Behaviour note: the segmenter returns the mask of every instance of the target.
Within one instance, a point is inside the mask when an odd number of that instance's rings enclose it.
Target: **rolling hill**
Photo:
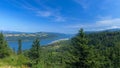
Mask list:
[[[34,40],[34,39],[38,38],[42,40],[46,39],[49,40],[55,40],[67,38],[70,38],[75,35],[69,34],[58,33],[50,32],[38,32],[32,33],[26,32],[22,32],[8,31],[2,31],[2,32],[4,35],[7,41],[15,41],[19,39],[23,40],[24,41]]]

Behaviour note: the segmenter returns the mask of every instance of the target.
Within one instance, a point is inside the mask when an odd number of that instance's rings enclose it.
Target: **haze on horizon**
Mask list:
[[[61,0],[0,0],[0,30],[21,31],[19,32],[38,32],[42,31],[46,32],[50,32],[69,33],[76,33],[80,28],[84,28],[87,31],[96,31],[100,30],[116,28],[120,28],[120,7],[119,9],[120,4],[120,0],[63,0],[65,1]]]

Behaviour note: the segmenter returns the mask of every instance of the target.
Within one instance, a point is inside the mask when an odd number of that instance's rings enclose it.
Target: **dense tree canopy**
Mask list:
[[[38,63],[40,60],[40,45],[39,41],[40,43],[39,39],[38,39],[34,40],[34,41],[31,48],[29,53],[29,57],[32,61],[33,63],[38,64]]]
[[[3,34],[1,32],[0,34],[0,58],[4,58],[10,55],[11,51],[11,50],[8,45],[4,38]]]
[[[19,64],[26,64],[29,66],[27,67],[40,68],[119,68],[120,66],[120,31],[115,31],[111,32],[107,31],[100,32],[86,33],[82,30],[84,29],[80,29],[79,33],[71,39],[70,40],[66,40],[60,41],[50,44],[46,46],[40,46],[40,44],[39,39],[34,40],[34,41],[31,48],[27,50],[23,51],[24,52],[20,55],[18,55],[17,61],[19,61]],[[0,33],[0,58],[2,58],[6,57],[10,55],[10,49],[7,44],[2,33]],[[21,42],[19,39],[19,52],[21,52]],[[29,60],[30,61],[26,60],[27,57]],[[12,62],[14,61],[12,57]]]

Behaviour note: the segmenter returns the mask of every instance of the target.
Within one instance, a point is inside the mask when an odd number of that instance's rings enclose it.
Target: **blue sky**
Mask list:
[[[38,32],[42,31],[46,32],[50,32],[69,33],[77,33],[80,28],[84,28],[84,30],[89,31],[96,31],[100,30],[116,28],[120,28],[120,0],[0,0],[0,30],[20,31],[23,32]]]

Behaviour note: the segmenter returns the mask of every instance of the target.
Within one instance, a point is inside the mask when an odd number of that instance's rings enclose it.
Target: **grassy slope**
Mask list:
[[[5,59],[0,59],[0,68],[29,68],[24,64],[28,62],[29,62],[27,58],[22,55],[17,55],[19,56],[15,55],[12,55],[12,56],[4,58]]]

